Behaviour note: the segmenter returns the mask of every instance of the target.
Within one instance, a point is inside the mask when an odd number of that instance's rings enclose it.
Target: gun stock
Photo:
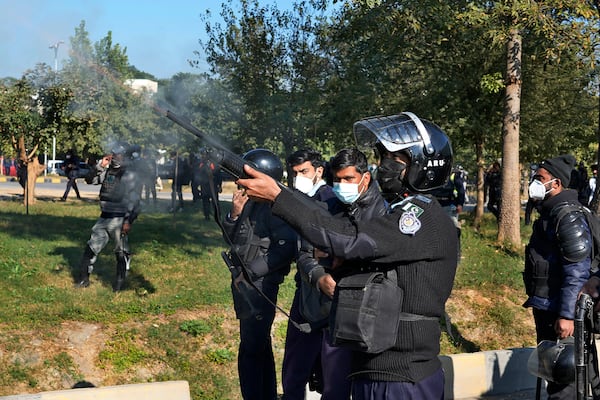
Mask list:
[[[574,322],[575,356],[576,380],[576,386],[577,400],[584,400],[588,398],[587,393],[589,385],[588,372],[588,368],[590,367],[588,345],[590,332],[586,330],[586,320],[591,319],[591,315],[593,310],[593,302],[591,297],[587,294],[582,293],[577,301]]]

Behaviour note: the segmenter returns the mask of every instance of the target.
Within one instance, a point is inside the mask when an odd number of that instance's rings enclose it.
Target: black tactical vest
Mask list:
[[[117,203],[122,201],[125,194],[125,188],[120,184],[122,175],[124,171],[120,168],[117,169],[109,168],[107,172],[104,180],[102,183],[100,193],[100,201],[116,202]]]

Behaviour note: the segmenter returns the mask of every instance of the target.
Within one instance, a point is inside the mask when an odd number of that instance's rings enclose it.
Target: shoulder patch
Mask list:
[[[424,209],[410,202],[409,202],[405,204],[404,204],[402,208],[404,211],[413,213],[415,217],[419,217],[423,214],[424,210]]]
[[[399,229],[403,234],[414,235],[421,227],[421,223],[417,216],[411,211],[405,211],[401,216],[399,222]]]

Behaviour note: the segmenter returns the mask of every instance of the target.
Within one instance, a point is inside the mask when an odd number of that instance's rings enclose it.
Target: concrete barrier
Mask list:
[[[524,348],[468,353],[446,356],[440,356],[445,373],[446,380],[445,387],[445,399],[460,399],[484,396],[491,396],[500,395],[535,389],[536,379],[527,369],[527,361],[534,348]]]
[[[494,396],[530,390],[535,390],[536,378],[527,371],[527,363],[529,356],[534,349],[534,347],[505,350],[489,351],[451,355],[439,357],[445,372],[445,400],[478,398],[482,396]],[[320,395],[315,392],[308,392],[308,386],[306,400],[320,400]]]
[[[57,183],[66,182],[67,180],[66,178],[62,178],[57,176],[41,176],[36,178],[36,183]],[[1,177],[0,175],[0,182],[11,182],[17,179],[15,177],[2,175]]]
[[[162,382],[124,385],[93,388],[82,388],[58,391],[44,392],[36,394],[26,394],[0,397],[3,400],[129,400],[133,399],[154,400],[191,400],[188,381],[168,381]]]

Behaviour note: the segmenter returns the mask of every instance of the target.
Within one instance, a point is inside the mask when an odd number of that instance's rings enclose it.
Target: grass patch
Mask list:
[[[238,323],[234,314],[230,291],[230,276],[219,255],[225,246],[215,221],[205,221],[201,210],[185,209],[183,213],[168,214],[157,209],[143,213],[133,227],[130,238],[133,257],[125,291],[115,294],[111,291],[115,276],[115,260],[110,243],[98,258],[89,288],[80,291],[73,288],[78,263],[100,209],[95,202],[56,203],[41,201],[29,207],[29,216],[18,202],[0,201],[0,331],[0,396],[63,389],[84,379],[100,385],[187,379],[193,400],[240,398],[237,376]],[[449,318],[441,342],[443,354],[534,345],[533,323],[529,311],[520,307],[525,298],[521,277],[523,262],[522,250],[509,251],[495,244],[495,221],[486,215],[478,233],[465,221],[462,237],[463,258],[458,270],[453,293],[447,307]],[[288,320],[278,312],[273,329],[273,345],[279,375]],[[289,311],[295,288],[292,271],[280,287],[279,306]],[[531,231],[523,227],[524,244]]]

